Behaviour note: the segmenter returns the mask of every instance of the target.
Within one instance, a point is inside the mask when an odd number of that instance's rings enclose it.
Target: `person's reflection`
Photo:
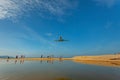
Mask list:
[[[24,62],[24,60],[20,60],[20,64],[23,64]]]
[[[9,62],[9,59],[5,60],[8,62]]]
[[[53,64],[53,60],[50,60],[50,63]]]
[[[61,59],[58,60],[60,61],[58,62],[63,63],[63,60]]]
[[[7,62],[9,62],[9,57],[8,55]]]
[[[47,60],[47,63],[49,63],[49,60]]]
[[[53,64],[53,60],[47,60],[47,63]]]
[[[41,65],[43,61],[41,59],[40,61]]]
[[[17,62],[17,60],[15,60],[15,65]]]

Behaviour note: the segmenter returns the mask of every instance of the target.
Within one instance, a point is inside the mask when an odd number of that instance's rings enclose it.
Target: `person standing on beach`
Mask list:
[[[18,59],[18,55],[16,55],[16,59]]]
[[[25,58],[25,55],[22,57]]]
[[[23,55],[21,55],[21,58],[23,58]]]
[[[41,58],[43,58],[43,55],[41,55]]]
[[[8,60],[10,58],[8,55]]]

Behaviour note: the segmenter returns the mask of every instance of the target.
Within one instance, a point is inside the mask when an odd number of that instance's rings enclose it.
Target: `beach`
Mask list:
[[[100,61],[111,61],[116,60],[114,61],[120,60],[120,54],[113,54],[115,55],[111,54],[107,54],[109,55],[102,55],[88,56],[77,56],[73,57],[73,59],[78,60],[94,60],[97,61],[95,60]]]
[[[58,61],[70,60],[77,63],[86,64],[92,65],[105,66],[120,67],[120,55],[118,54],[114,55],[110,54],[111,55],[103,55],[89,56],[77,56],[70,58],[21,58],[15,59],[17,58],[3,59],[6,60],[17,60],[32,61],[53,61],[60,60]],[[1,60],[3,60],[2,57]]]
[[[73,57],[73,61],[79,63],[85,64],[89,64],[101,66],[107,66],[116,67],[120,67],[120,54],[110,55],[112,54],[108,55],[103,55],[89,56],[77,56]]]

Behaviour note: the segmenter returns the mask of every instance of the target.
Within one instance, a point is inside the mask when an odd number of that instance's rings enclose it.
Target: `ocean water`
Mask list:
[[[4,60],[0,60],[0,80],[120,80],[120,68],[118,67],[108,67],[92,65],[77,63],[74,62],[69,60],[70,61],[32,61],[16,60],[8,60],[10,61]]]

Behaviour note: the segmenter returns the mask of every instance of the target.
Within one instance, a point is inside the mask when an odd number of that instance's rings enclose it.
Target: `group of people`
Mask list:
[[[16,55],[15,58],[15,65],[19,60],[17,59],[20,59],[20,64],[23,64],[24,62],[24,60],[25,56],[23,55],[20,56]],[[8,55],[7,62],[9,62],[10,57]]]
[[[50,59],[55,58],[54,55],[52,55],[44,57],[42,54],[40,58],[47,58]],[[59,58],[59,60],[62,60],[62,56],[56,58]]]
[[[26,56],[22,55],[19,57],[17,54],[15,58],[17,59],[20,58],[26,58],[24,57]]]
[[[22,55],[19,57],[17,54],[15,58],[17,59],[20,58],[26,58],[24,57],[26,56]],[[8,58],[9,59],[10,59],[9,55]]]
[[[50,56],[45,57],[47,58],[54,58],[54,55],[52,55]],[[46,58],[43,56],[42,54],[40,58]]]

